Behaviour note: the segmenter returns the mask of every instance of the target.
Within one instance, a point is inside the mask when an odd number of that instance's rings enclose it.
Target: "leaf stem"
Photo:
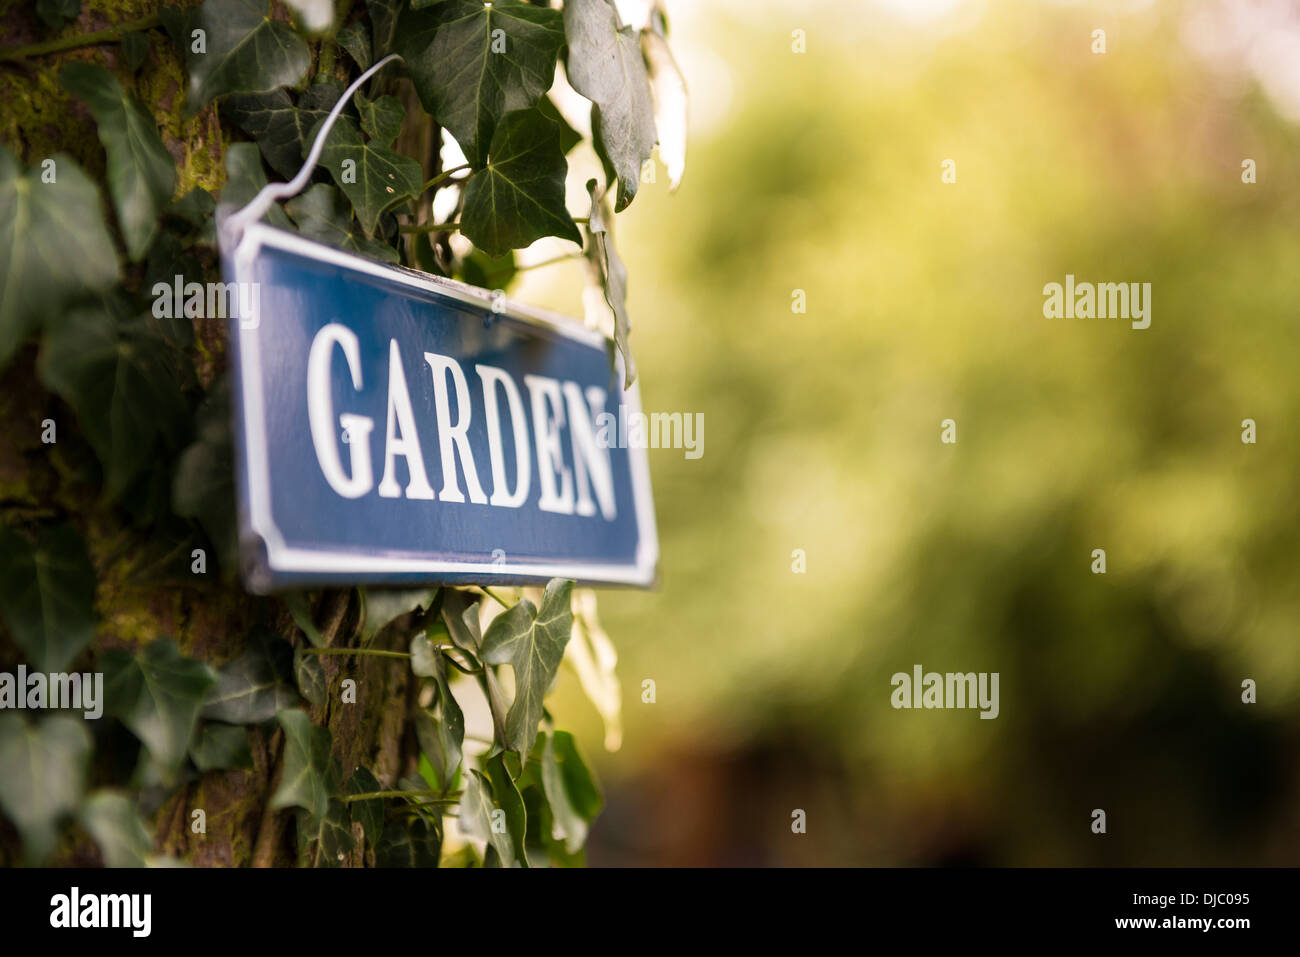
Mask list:
[[[341,796],[341,802],[346,803],[367,800],[412,797],[430,798],[434,799],[432,803],[446,803],[450,804],[458,802],[460,792],[452,792],[429,790],[386,790],[388,791],[367,792]]]
[[[447,223],[427,224],[421,224],[417,225],[405,224],[399,226],[399,231],[403,233],[416,234],[449,231],[458,229],[460,225],[459,222],[445,222]]]
[[[82,47],[121,42],[123,34],[147,30],[158,26],[162,23],[156,13],[139,19],[122,23],[93,33],[77,34],[40,43],[0,50],[0,62],[44,55]]]
[[[394,658],[409,659],[411,655],[407,652],[362,648],[301,648],[303,654],[329,655],[365,655]]]
[[[484,586],[476,586],[479,590],[504,608],[508,609],[512,606],[506,602],[495,594],[488,588]]]
[[[454,168],[447,170],[425,183],[421,190],[421,193],[440,185],[449,179],[453,175],[457,173],[471,168],[470,164],[466,163]]]

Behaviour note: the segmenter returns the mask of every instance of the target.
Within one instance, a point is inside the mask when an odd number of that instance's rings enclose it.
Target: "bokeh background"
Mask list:
[[[1300,3],[1128,2],[668,0],[671,36],[693,98],[686,178],[670,197],[663,169],[616,225],[629,271],[633,340],[646,410],[704,413],[704,456],[692,461],[676,450],[650,451],[662,550],[662,584],[653,592],[601,592],[601,619],[618,650],[624,714],[621,748],[603,751],[601,720],[567,673],[555,709],[597,768],[609,803],[589,842],[591,864],[1300,864],[1300,502],[1300,265]],[[1042,286],[1070,273],[1082,280],[1152,282],[1153,323],[1044,319]],[[893,710],[889,676],[919,663],[927,670],[999,672],[1001,712]],[[518,296],[573,313],[583,280],[576,263],[528,273]],[[958,444],[940,444],[940,420],[957,420]],[[1091,574],[1092,549],[1106,549],[1108,574]],[[1257,420],[1258,444],[1241,443],[1242,419]],[[1107,811],[1107,834],[1091,833],[1092,809]],[[1241,702],[1243,679],[1258,682],[1258,704]],[[807,834],[791,833],[793,809],[807,811]],[[807,314],[791,313],[793,289],[806,290]],[[1256,160],[1258,183],[1242,184],[1244,158]],[[1092,30],[1106,30],[1107,53],[1092,54]],[[941,183],[943,160],[956,161],[957,183]],[[806,551],[807,573],[792,573],[793,550]],[[807,53],[792,53],[793,30],[805,30]],[[640,700],[645,678],[656,682],[656,703]]]

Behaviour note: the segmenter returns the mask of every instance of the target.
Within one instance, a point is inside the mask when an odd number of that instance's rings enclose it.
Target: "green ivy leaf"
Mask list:
[[[133,73],[137,71],[149,54],[150,48],[149,39],[146,31],[133,31],[122,34],[121,43],[121,50],[123,58],[128,70]]]
[[[505,764],[504,754],[499,752],[488,760],[485,765],[486,774],[491,782],[494,796],[499,807],[505,811],[506,824],[514,855],[523,867],[529,866],[525,844],[527,832],[527,816],[524,802],[518,789]]]
[[[581,236],[565,206],[565,178],[568,167],[560,143],[561,128],[544,117],[536,109],[514,112],[504,116],[493,137],[487,166],[470,177],[465,187],[461,232],[488,255],[496,258],[515,248],[525,247],[545,236],[555,236],[581,243]]]
[[[282,596],[288,608],[295,623],[307,638],[313,647],[321,647],[325,646],[325,640],[315,625],[312,619],[310,604],[306,592],[289,592]]]
[[[615,247],[607,221],[609,217],[603,194],[598,193],[596,179],[588,180],[587,188],[592,201],[587,227],[588,241],[585,251],[592,277],[599,286],[604,300],[614,315],[614,338],[616,346],[624,360],[624,388],[630,387],[635,378],[636,371],[629,344],[631,323],[626,306],[627,271]]]
[[[384,825],[384,802],[382,798],[348,802],[352,820],[361,824],[367,839],[372,846],[377,846],[381,838]],[[363,767],[357,767],[348,782],[346,790],[348,795],[375,793],[381,791],[382,787],[371,771]]]
[[[242,206],[250,202],[268,182],[262,165],[258,147],[250,143],[235,143],[227,147],[226,158],[227,181],[221,193],[222,202],[236,206]],[[265,220],[274,226],[292,231],[292,224],[283,209],[274,203],[265,215]]]
[[[375,849],[375,862],[377,867],[390,868],[429,868],[438,866],[440,858],[442,837],[437,827],[421,817],[406,818],[394,816],[387,821],[381,838]]]
[[[349,54],[361,72],[368,69],[373,62],[371,38],[369,28],[365,20],[356,20],[339,30],[335,41]]]
[[[372,54],[375,62],[392,52],[399,14],[404,5],[404,0],[365,0],[372,30]]]
[[[438,673],[439,653],[425,632],[420,632],[411,639],[409,648],[412,672],[419,677],[433,677]]]
[[[418,197],[423,187],[422,170],[418,162],[383,146],[365,142],[360,131],[351,119],[340,116],[328,135],[322,155],[322,162],[351,202],[366,236],[373,236],[381,213],[397,203]],[[311,133],[314,139],[319,127]]]
[[[335,868],[343,866],[355,845],[347,805],[336,799],[329,799],[327,812],[319,818],[300,808],[296,813],[297,828],[300,854],[309,866]]]
[[[395,589],[359,588],[362,601],[362,618],[361,635],[362,643],[366,644],[386,626],[401,616],[418,609],[428,609],[437,595],[439,589]]]
[[[183,40],[177,41],[185,58],[190,81],[186,107],[191,116],[215,98],[231,93],[267,91],[277,87],[297,85],[305,76],[312,60],[306,41],[287,24],[271,18],[267,0],[205,0],[197,10],[184,11]],[[197,52],[192,34],[193,29],[204,30],[206,52]]]
[[[437,691],[436,704],[440,714],[435,718],[430,711],[421,711],[417,716],[417,735],[422,751],[428,759],[437,777],[437,786],[445,790],[451,789],[463,756],[464,728],[463,713],[449,686],[445,663],[440,655],[435,653],[431,663],[431,669]]]
[[[69,22],[75,19],[79,15],[81,4],[80,0],[36,0],[36,12],[41,21],[52,31],[59,31]]]
[[[556,839],[563,840],[568,854],[576,854],[585,843],[590,823],[597,816],[603,805],[603,799],[589,770],[579,754],[573,737],[569,732],[557,731],[546,739],[541,761],[541,777],[546,797],[553,815],[553,834]]]
[[[477,0],[449,0],[428,11],[410,9],[402,15],[395,46],[410,70],[412,81],[425,109],[453,134],[468,160],[478,167],[486,160],[497,125],[507,113],[532,107],[552,85],[558,53],[565,43],[563,20],[559,11],[509,0],[486,4]]]
[[[102,216],[98,189],[69,156],[57,154],[45,168],[55,177],[54,182],[42,182],[43,170],[41,163],[25,174],[11,151],[0,144],[0,364],[6,363],[16,347],[33,329],[61,314],[67,305],[78,298],[107,289],[117,281],[119,272],[116,252]]]
[[[462,261],[460,267],[462,281],[490,290],[505,290],[516,276],[517,268],[514,253],[510,252],[504,256],[496,258],[490,257],[478,249],[473,249]]]
[[[547,119],[560,126],[561,130],[559,139],[562,150],[567,155],[576,145],[582,141],[582,137],[564,118],[549,96],[541,98],[537,104],[537,108]]]
[[[553,579],[545,588],[540,611],[526,598],[494,619],[483,638],[482,659],[489,664],[511,664],[515,680],[515,696],[506,719],[506,744],[509,749],[525,755],[531,750],[543,709],[543,700],[553,682],[572,628],[572,580]]]
[[[638,189],[642,164],[650,158],[656,139],[653,103],[639,36],[634,28],[621,25],[613,5],[606,0],[565,0],[563,15],[565,31],[568,42],[567,76],[574,89],[594,103],[598,112],[593,112],[593,127],[597,128],[604,152],[619,180],[615,212],[621,211],[632,201]]]
[[[523,866],[524,862],[519,861],[515,854],[515,842],[509,831],[509,812],[506,813],[506,828],[500,829],[493,826],[493,812],[498,810],[494,797],[490,780],[477,770],[471,770],[467,777],[459,808],[458,822],[460,829],[465,835],[486,841],[489,848],[494,850],[504,866]]]
[[[318,77],[299,97],[296,105],[285,88],[259,93],[231,95],[222,102],[220,111],[256,141],[268,163],[282,178],[289,179],[296,175],[311,145],[308,137],[317,123],[327,115],[342,94],[342,87],[333,80]]]
[[[233,439],[231,432],[228,380],[223,377],[210,387],[195,416],[197,438],[180,456],[172,484],[172,508],[178,516],[196,519],[217,549],[219,561],[228,573],[236,567],[238,551],[235,508]]]
[[[304,808],[317,817],[323,817],[328,813],[330,800],[338,794],[341,775],[337,760],[331,754],[332,739],[328,729],[314,726],[305,712],[295,709],[280,711],[276,717],[285,734],[284,765],[280,784],[272,798],[271,807],[275,809],[292,806]]]
[[[96,582],[95,573],[81,538],[71,526],[64,525],[42,532],[33,548],[23,537],[0,525],[0,611],[11,635],[37,669],[46,672],[61,672],[93,638],[96,626],[93,604]]]
[[[245,769],[254,767],[246,729],[239,726],[210,722],[205,722],[200,728],[190,749],[190,756],[199,770],[205,772],[212,770]]]
[[[106,69],[93,64],[78,62],[64,67],[59,76],[62,86],[87,104],[96,121],[98,134],[107,154],[107,179],[129,257],[133,262],[144,255],[157,229],[161,213],[171,199],[177,177],[176,164],[164,146],[153,117],[134,96],[126,92]]]
[[[234,724],[256,724],[269,720],[285,709],[291,708],[299,703],[293,667],[294,657],[292,647],[283,639],[260,629],[255,631],[243,653],[220,668],[215,685],[204,703],[202,713],[204,718]]]
[[[441,615],[452,642],[459,648],[472,656],[478,657],[481,639],[479,620],[479,612],[477,604],[468,602],[465,592],[455,589],[447,589],[444,594],[441,610]]]
[[[171,639],[162,637],[134,655],[120,650],[109,651],[104,657],[105,691],[108,712],[118,717],[145,744],[155,765],[166,779],[174,773],[187,753],[205,696],[217,678],[203,662],[182,657]]]
[[[159,448],[180,449],[188,426],[188,404],[182,393],[184,361],[151,327],[148,318],[117,319],[110,308],[95,306],[76,310],[47,331],[38,359],[38,373],[44,385],[64,399],[77,415],[82,431],[104,467],[106,500],[114,501],[144,472],[157,465]]]
[[[95,840],[101,851],[105,865],[109,867],[144,867],[152,862],[153,841],[137,810],[126,795],[118,791],[100,790],[91,795],[79,811],[79,820]]]
[[[373,100],[369,99],[359,90],[353,98],[359,115],[362,130],[371,141],[385,147],[391,146],[400,132],[405,116],[405,110],[398,98],[390,95],[381,96]]]
[[[304,236],[330,246],[393,264],[399,262],[398,250],[383,241],[368,238],[362,234],[353,217],[351,204],[345,196],[329,184],[317,183],[305,192],[286,203],[286,210],[298,225],[299,230]]]
[[[318,655],[306,653],[301,649],[294,649],[294,670],[298,689],[303,698],[317,706],[323,706],[327,698],[327,681],[323,666]]]
[[[66,715],[53,715],[30,726],[20,714],[0,714],[0,806],[16,827],[22,840],[25,857],[33,863],[43,861],[53,849],[57,841],[59,820],[74,812],[84,792],[88,762],[92,746],[85,722]]]

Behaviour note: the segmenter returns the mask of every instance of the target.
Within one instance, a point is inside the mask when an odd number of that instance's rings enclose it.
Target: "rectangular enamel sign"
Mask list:
[[[255,225],[225,257],[227,297],[240,303],[232,324],[232,367],[241,552],[245,582],[255,592],[330,583],[413,584],[427,582],[536,583],[563,576],[585,583],[650,586],[656,576],[657,544],[646,452],[619,441],[618,423],[639,410],[637,389],[622,391],[621,368],[611,370],[606,338],[574,320],[533,310],[467,285],[357,257],[265,225]]]

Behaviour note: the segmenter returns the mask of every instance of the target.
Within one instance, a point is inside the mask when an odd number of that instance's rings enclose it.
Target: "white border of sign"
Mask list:
[[[542,581],[556,577],[575,579],[581,583],[651,587],[656,580],[658,545],[646,449],[628,448],[636,509],[638,544],[635,565],[563,563],[462,562],[335,550],[318,550],[289,546],[278,529],[270,512],[270,479],[258,333],[261,317],[256,315],[237,320],[246,459],[249,524],[265,545],[270,570],[290,574],[428,574],[432,583],[439,574],[528,577]],[[319,262],[367,274],[474,305],[492,308],[493,298],[488,291],[449,279],[371,261],[260,223],[246,228],[232,256],[235,282],[250,282],[251,261],[263,246],[280,249]],[[497,312],[526,323],[541,326],[588,345],[605,347],[605,336],[568,317],[535,309],[506,299]],[[623,394],[630,412],[641,412],[638,385]]]

